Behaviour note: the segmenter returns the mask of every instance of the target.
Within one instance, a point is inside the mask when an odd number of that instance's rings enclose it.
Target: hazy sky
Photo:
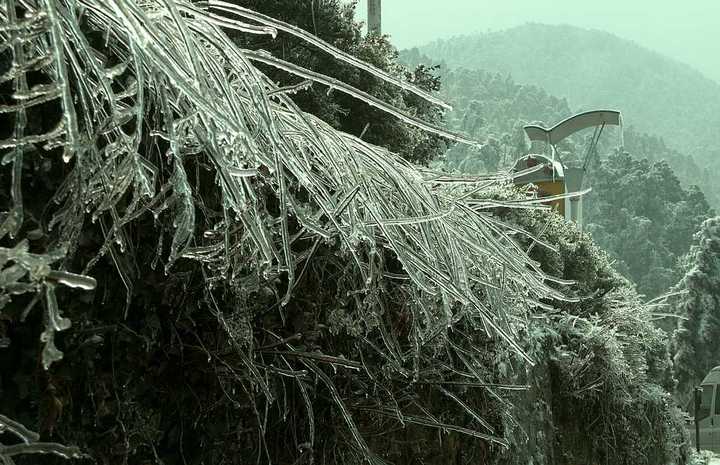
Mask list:
[[[566,24],[605,30],[691,65],[720,83],[720,0],[485,0],[382,0],[383,14],[383,32],[391,35],[396,46],[401,49],[456,35],[502,29],[530,22],[554,24]],[[366,21],[366,0],[358,0],[358,19]]]

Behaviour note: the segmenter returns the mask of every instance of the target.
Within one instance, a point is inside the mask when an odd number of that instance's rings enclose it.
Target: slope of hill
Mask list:
[[[706,191],[717,193],[717,184],[708,172],[698,167],[694,160],[667,147],[662,138],[642,133],[632,128],[625,128],[625,154],[616,154],[617,136],[610,128],[603,137],[600,152],[603,163],[592,163],[585,185],[594,189],[586,200],[585,217],[587,229],[612,258],[618,271],[634,282],[641,293],[653,297],[664,293],[679,280],[683,272],[677,263],[690,249],[694,233],[703,221],[714,214],[703,194],[692,186],[697,183]],[[484,143],[481,148],[457,144],[450,148],[442,161],[445,167],[467,173],[493,172],[506,167],[530,150],[522,127],[535,120],[549,126],[573,113],[567,101],[552,95],[537,86],[517,84],[509,75],[469,69],[449,69],[441,67],[443,97],[454,106],[454,110],[445,116],[448,126]],[[583,134],[576,134],[559,145],[564,161],[569,162],[583,152],[585,143]],[[416,53],[404,53],[402,59],[410,65],[431,60]]]
[[[523,126],[534,122],[551,125],[579,110],[571,107],[566,98],[560,98],[533,84],[519,84],[510,74],[462,68],[449,68],[445,61],[437,60],[442,64],[438,66],[442,81],[441,96],[452,105],[454,110],[446,114],[445,121],[450,128],[467,134],[474,139],[486,143],[480,154],[477,148],[463,145],[453,145],[445,155],[444,162],[448,167],[470,173],[494,170],[527,151]],[[666,161],[684,186],[698,185],[710,204],[717,208],[720,204],[720,184],[716,181],[720,170],[720,156],[715,160],[706,161],[708,150],[699,151],[693,155],[675,149],[661,136],[645,132],[634,126],[626,124],[624,130],[624,148],[637,159],[646,158],[651,161]],[[582,151],[589,131],[572,137],[563,142],[559,148],[567,157]],[[423,64],[432,64],[434,60],[422,54],[416,49],[402,51],[401,60],[411,68]],[[607,154],[617,146],[617,133],[615,128],[607,128],[600,142],[600,153]]]
[[[690,67],[608,33],[569,26],[554,26],[538,24],[528,24],[511,29],[435,42],[420,48],[420,52],[437,61],[442,60],[450,66],[510,73],[517,82],[537,84],[550,93],[567,99],[572,108],[580,110],[596,107],[615,107],[623,110],[626,122],[645,132],[664,137],[670,147],[695,156],[699,160],[716,164],[720,154],[716,138],[720,122],[720,84],[707,78]]]

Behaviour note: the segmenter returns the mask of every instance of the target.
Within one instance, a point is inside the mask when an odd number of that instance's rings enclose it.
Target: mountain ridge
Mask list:
[[[434,41],[416,49],[433,60],[445,62],[451,68],[478,69],[511,74],[516,82],[537,85],[554,95],[567,98],[570,106],[579,111],[596,107],[618,108],[623,111],[626,123],[646,132],[664,137],[669,145],[686,153],[692,153],[699,160],[713,161],[720,153],[715,147],[714,128],[720,128],[720,84],[689,65],[611,33],[597,29],[587,29],[569,25],[550,25],[538,23],[529,23],[513,28]]]
[[[675,62],[676,65],[688,68],[698,75],[702,78],[709,81],[720,88],[720,79],[714,77],[704,72],[695,65],[647,45],[641,43],[634,39],[627,38],[615,33],[595,27],[586,27],[574,25],[570,23],[547,23],[531,21],[522,24],[510,27],[497,29],[487,29],[484,31],[479,31],[456,34],[449,36],[438,38],[424,44],[410,47],[406,47],[402,50],[422,49],[436,43],[443,42],[449,42],[506,32],[511,30],[534,26],[545,27],[576,29],[600,35],[606,35],[613,39],[618,39],[630,44],[646,53],[657,55],[665,61]]]

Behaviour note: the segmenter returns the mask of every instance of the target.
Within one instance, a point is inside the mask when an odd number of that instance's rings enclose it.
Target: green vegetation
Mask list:
[[[306,3],[293,0],[236,0],[235,3],[297,26],[345,52],[425,90],[438,91],[440,84],[438,78],[432,75],[426,67],[419,66],[409,71],[397,62],[398,52],[385,37],[361,36],[360,25],[354,22],[354,6],[339,0]],[[412,127],[381,110],[373,107],[341,92],[329,91],[327,87],[315,85],[306,91],[297,93],[293,99],[302,110],[315,114],[333,127],[359,137],[370,143],[383,146],[415,163],[426,164],[445,150],[445,145],[439,136]],[[240,46],[256,49],[268,50],[276,56],[314,71],[330,76],[392,104],[396,107],[426,121],[437,124],[441,121],[442,109],[390,83],[361,71],[348,63],[340,62],[329,54],[318,53],[316,49],[300,38],[289,34],[281,34],[276,38],[238,33],[230,35]],[[271,79],[284,85],[296,84],[302,80],[296,76],[273,67],[260,67]]]
[[[385,39],[363,39],[342,3],[242,2],[252,10],[225,4],[209,12],[186,0],[95,2],[10,0],[0,10],[0,106],[0,148],[5,166],[0,172],[0,235],[0,430],[0,461],[21,464],[76,459],[106,464],[286,463],[291,464],[572,464],[591,462],[642,465],[688,462],[687,439],[680,416],[665,388],[670,385],[670,358],[663,331],[653,326],[651,309],[590,237],[515,190],[502,174],[463,176],[424,168],[448,140],[463,139],[438,125],[443,106],[432,93],[439,83],[428,68],[406,71]],[[517,129],[518,116],[503,116],[509,98],[476,99],[497,107],[492,131],[484,121],[469,121],[483,138]],[[484,168],[504,165],[518,141],[500,137]],[[533,88],[538,106],[514,98],[519,116],[545,107],[544,98],[560,113],[564,104]],[[323,37],[327,42],[256,12],[277,15]],[[681,201],[696,201],[697,216],[702,216],[702,195],[687,195]],[[511,92],[523,93],[507,79],[497,85]],[[676,227],[691,229],[692,219]]]
[[[575,286],[564,288],[564,292],[578,298],[576,302],[553,302],[555,311],[537,311],[530,320],[525,338],[539,364],[521,380],[532,386],[528,396],[516,397],[515,411],[517,419],[532,418],[526,422],[519,420],[521,430],[515,430],[516,451],[526,447],[520,438],[526,438],[537,448],[529,448],[526,456],[520,454],[508,463],[553,463],[563,464],[584,463],[684,463],[687,439],[678,410],[665,388],[671,385],[671,365],[664,332],[653,324],[650,309],[643,304],[631,285],[611,267],[609,257],[588,236],[569,225],[557,215],[538,211],[509,210],[502,212],[555,250],[535,245],[530,254],[552,275],[575,281]]]
[[[639,291],[652,298],[664,294],[678,282],[684,273],[682,261],[693,243],[693,236],[705,219],[713,215],[702,192],[695,186],[683,186],[677,178],[668,163],[663,161],[651,162],[645,159],[638,160],[626,153],[614,153],[592,168],[591,183],[593,191],[588,197],[587,206],[588,230],[602,248],[608,251],[613,259],[615,268],[636,283]]]
[[[611,143],[600,147],[601,156],[591,164],[587,183],[594,190],[585,198],[586,229],[601,247],[606,250],[614,268],[633,282],[640,293],[653,297],[674,290],[688,293],[673,299],[666,312],[682,319],[667,317],[656,320],[665,333],[655,341],[675,356],[672,368],[665,360],[655,378],[685,404],[691,388],[701,381],[712,366],[720,365],[720,355],[715,348],[719,336],[720,289],[716,282],[720,274],[715,214],[702,191],[717,205],[717,150],[705,123],[717,116],[715,95],[720,95],[717,86],[676,64],[603,33],[572,28],[531,25],[499,33],[437,42],[421,49],[442,62],[443,91],[447,99],[458,106],[457,116],[449,118],[449,126],[466,132],[487,143],[480,151],[460,146],[452,147],[444,161],[447,166],[470,174],[508,166],[517,156],[539,148],[526,146],[521,126],[538,120],[546,124],[558,121],[573,112],[566,100],[551,96],[539,87],[518,84],[512,79],[536,83],[567,98],[580,109],[595,105],[620,108],[651,135],[626,127],[623,152],[611,150]],[[560,151],[565,161],[576,159],[584,140],[576,137],[561,145]],[[415,49],[403,53],[403,59],[411,64],[434,63]],[[455,68],[451,65],[501,70],[501,73]],[[667,140],[695,158],[669,147]],[[705,114],[702,125],[693,119]],[[656,105],[664,105],[674,111],[664,111]],[[626,89],[629,82],[642,84]],[[542,48],[556,53],[539,53]],[[626,46],[622,54],[617,49]]]
[[[678,383],[678,392],[687,398],[690,390],[701,382],[711,368],[718,365],[720,358],[720,348],[717,342],[720,338],[720,216],[704,222],[696,237],[696,243],[693,248],[689,263],[689,270],[680,284],[680,288],[687,292],[678,303],[678,313],[687,319],[680,322],[675,338],[676,353],[675,358],[675,370]]]

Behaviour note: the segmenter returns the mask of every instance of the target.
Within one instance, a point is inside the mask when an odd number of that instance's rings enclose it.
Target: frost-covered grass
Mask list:
[[[531,363],[515,337],[526,311],[546,298],[563,299],[537,264],[517,245],[514,236],[523,232],[495,217],[496,202],[472,200],[472,195],[507,181],[505,177],[455,178],[418,169],[392,153],[334,129],[297,108],[289,96],[315,84],[346,93],[418,127],[466,144],[473,142],[422,121],[373,96],[259,50],[243,50],[227,37],[224,28],[251,34],[291,34],[313,46],[432,103],[443,105],[437,98],[348,55],[294,27],[225,2],[194,3],[182,0],[7,0],[0,8],[3,57],[12,56],[11,64],[0,69],[2,82],[13,85],[9,102],[0,107],[11,131],[0,139],[0,148],[12,172],[12,201],[1,226],[0,237],[19,246],[8,250],[7,266],[37,294],[25,313],[44,302],[43,363],[47,371],[63,357],[53,342],[55,333],[71,328],[56,303],[50,266],[75,269],[60,280],[86,289],[95,286],[91,278],[105,257],[113,265],[126,291],[125,319],[133,305],[132,298],[159,260],[170,277],[181,263],[203,273],[202,293],[236,358],[234,382],[245,389],[258,423],[258,448],[268,450],[264,438],[268,409],[289,409],[279,401],[289,379],[306,410],[303,444],[314,445],[316,428],[311,397],[323,391],[342,418],[342,442],[362,457],[378,462],[355,419],[361,417],[447,431],[502,445],[506,443],[461,395],[466,385],[489,386],[475,366],[478,340],[489,337]],[[323,346],[313,351],[293,342],[298,336],[287,334],[286,316],[303,287],[339,283],[333,292],[344,308],[331,314],[331,333],[353,335],[346,348]],[[62,174],[62,184],[46,199],[48,220],[40,228],[46,250],[35,250],[45,272],[23,265],[21,254],[29,216],[23,185],[25,157],[43,157]],[[271,287],[275,297],[270,310],[281,318],[279,327],[258,323],[254,292]],[[428,392],[444,396],[471,419],[466,425],[444,421]],[[278,67],[301,78],[297,85],[278,87],[255,64]],[[153,229],[158,256],[151,265],[137,252],[148,245],[135,239]],[[94,256],[78,250],[91,231],[101,231],[101,243]],[[245,295],[233,323],[225,314],[230,310],[220,294]],[[358,371],[343,385],[326,371],[339,368]],[[347,282],[324,276],[329,268],[348,274]],[[532,202],[510,201],[507,207],[534,208]],[[14,288],[8,280],[2,288],[8,304]],[[274,338],[269,352],[258,336]],[[368,392],[379,392],[377,403],[368,402]],[[384,361],[370,367],[363,357]]]
[[[233,251],[250,249],[253,263],[266,274],[285,274],[289,282],[282,304],[289,300],[299,259],[321,242],[339,239],[370,284],[377,278],[371,255],[362,257],[361,244],[393,250],[416,287],[427,293],[474,307],[487,325],[513,345],[512,337],[496,321],[496,310],[485,309],[471,283],[493,283],[502,269],[505,287],[530,297],[551,293],[537,269],[508,239],[506,227],[484,214],[481,208],[450,195],[448,189],[433,187],[451,181],[429,178],[393,154],[336,131],[315,118],[298,110],[287,95],[300,89],[275,87],[252,63],[269,64],[348,93],[425,129],[455,137],[439,128],[433,128],[365,94],[259,51],[239,49],[222,31],[221,26],[253,34],[292,33],[318,47],[318,53],[330,53],[394,84],[399,81],[292,27],[227,3],[193,4],[185,1],[23,2],[26,17],[19,20],[6,16],[5,38],[26,43],[14,49],[13,65],[3,78],[15,80],[14,106],[15,130],[0,146],[13,151],[5,158],[14,165],[15,206],[6,220],[6,233],[17,233],[22,224],[23,208],[20,185],[23,150],[44,142],[46,148],[60,147],[71,171],[54,200],[64,206],[49,224],[58,231],[58,245],[73,253],[87,217],[103,224],[106,242],[99,255],[124,253],[128,247],[127,226],[143,214],[162,215],[174,229],[166,270],[182,257],[214,265],[220,277],[232,272]],[[222,206],[222,219],[198,218],[199,188],[191,184],[184,163],[198,156],[215,175],[214,188]],[[51,101],[61,104],[62,116],[50,132],[28,135],[24,121],[38,104]],[[268,187],[278,200],[273,222],[264,221],[268,211],[257,191]],[[26,71],[42,69],[51,80],[27,90]],[[398,84],[433,102],[438,100],[404,82]],[[119,269],[129,295],[133,284]],[[90,273],[97,260],[91,260],[82,272]],[[295,245],[305,241],[312,246],[299,251]],[[229,233],[241,227],[240,236]]]
[[[688,465],[717,465],[720,461],[720,457],[714,453],[710,451],[705,450],[701,450],[700,453],[693,451],[689,461]]]

